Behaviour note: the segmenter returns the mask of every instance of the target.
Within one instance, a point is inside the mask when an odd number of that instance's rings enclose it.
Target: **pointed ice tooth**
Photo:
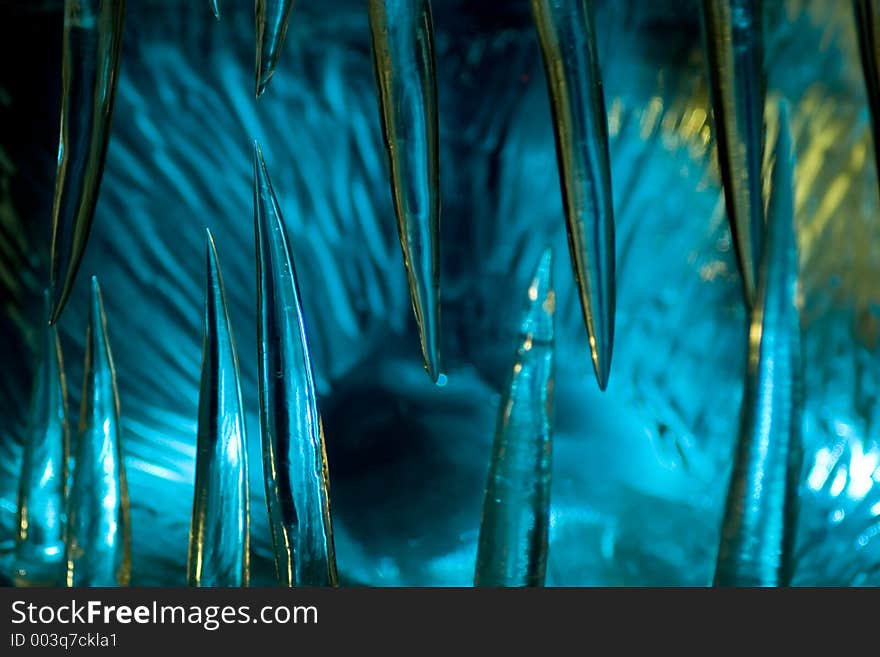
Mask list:
[[[254,144],[254,201],[257,260],[257,282],[259,377],[262,448],[270,529],[272,533],[277,577],[283,585],[337,585],[337,575],[329,505],[329,479],[322,425],[318,410],[308,343],[293,258],[287,242],[282,217],[259,146]]]
[[[532,0],[532,7],[542,51],[552,111],[560,178],[572,266],[578,288],[594,369],[600,390],[607,387],[613,349],[615,309],[615,240],[607,123],[600,69],[597,57],[592,2],[588,0]]]
[[[794,156],[788,120],[788,108],[783,100],[779,109],[779,133],[775,146],[765,237],[756,302],[752,314],[749,344],[749,354],[737,448],[730,483],[714,582],[720,586],[783,586],[790,584],[794,538],[797,521],[797,497],[802,456],[801,435],[802,373],[800,322],[797,304],[798,260],[793,195]]]
[[[195,490],[188,559],[188,585],[193,586],[247,586],[249,577],[249,515],[247,450],[244,413],[240,388],[238,360],[227,308],[224,286],[212,234],[207,230],[205,315],[198,429]]]
[[[65,0],[62,71],[62,103],[58,159],[53,208],[50,270],[52,307],[49,318],[53,324],[57,321],[71,292],[87,243],[98,198],[109,136],[120,58],[125,9],[125,0]]]
[[[219,20],[221,17],[221,11],[219,5],[219,0],[211,0],[211,7],[215,18]]]
[[[290,16],[293,5],[293,0],[255,0],[256,47],[256,96],[260,97],[264,92],[270,79],[274,73],[278,58],[285,40]]]
[[[707,55],[718,156],[730,229],[738,259],[747,306],[751,308],[754,302],[763,226],[762,166],[765,146],[764,108],[765,98],[765,78],[763,54],[762,0],[703,0],[702,9],[704,38]]]
[[[68,525],[65,558],[67,562],[67,586],[126,586],[130,581],[131,558],[129,504],[121,439],[120,415],[115,370],[107,332],[107,323],[98,281],[94,276],[91,281],[91,293],[77,453],[68,505]]]
[[[547,559],[552,449],[555,297],[552,282],[552,257],[549,249],[542,255],[529,288],[512,371],[507,389],[501,401],[483,506],[475,576],[475,586],[543,586]]]
[[[431,10],[429,0],[369,0],[369,11],[374,65],[378,90],[382,128],[390,165],[392,195],[414,313],[418,327],[425,367],[433,382],[437,381],[442,369],[440,358],[439,151],[436,84]]]
[[[41,329],[40,359],[35,370],[17,502],[16,531],[15,579],[18,585],[60,586],[65,582],[64,551],[65,503],[67,491],[69,440],[66,399],[66,390],[61,348],[56,328],[45,323]],[[49,311],[49,297],[47,292],[44,296],[47,316]]]

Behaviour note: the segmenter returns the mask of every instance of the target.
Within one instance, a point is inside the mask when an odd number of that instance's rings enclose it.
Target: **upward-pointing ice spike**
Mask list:
[[[291,586],[309,585],[324,586],[338,584],[329,505],[329,479],[322,425],[318,411],[308,344],[293,259],[284,230],[282,217],[259,146],[254,144],[254,199],[257,270],[258,337],[260,406],[264,475],[270,528],[272,533],[277,578],[281,584]]]
[[[592,2],[585,0],[532,0],[532,7],[542,51],[552,111],[558,163],[571,260],[589,340],[591,358],[600,390],[606,388],[610,371],[614,337],[615,303],[615,238],[606,111],[596,47]]]
[[[508,387],[501,401],[483,506],[475,576],[475,586],[544,586],[548,540],[552,445],[555,299],[552,281],[552,257],[549,248],[541,257],[530,286],[521,325],[518,345]]]
[[[200,398],[199,404],[195,491],[188,557],[188,585],[193,586],[247,586],[249,577],[249,520],[247,448],[243,406],[240,388],[238,359],[226,304],[225,292],[213,237],[207,230],[205,313]]]
[[[62,79],[62,102],[58,161],[53,205],[50,271],[50,288],[52,303],[50,322],[57,321],[71,292],[87,243],[98,198],[109,135],[119,66],[125,10],[125,0],[66,0],[63,40]]]
[[[260,97],[264,92],[270,79],[274,73],[278,58],[285,40],[290,16],[293,5],[293,0],[255,0],[256,47],[256,96]]]
[[[876,166],[880,169],[880,0],[853,0],[853,8],[859,41],[859,46],[862,66],[871,114]]]
[[[747,306],[751,308],[754,302],[763,226],[762,167],[765,143],[764,109],[765,97],[765,77],[763,55],[762,0],[703,0],[703,28],[709,67],[709,76],[719,163],[730,228],[739,263]]]
[[[370,0],[369,9],[374,65],[379,95],[381,122],[390,165],[392,196],[414,313],[418,327],[425,367],[433,382],[437,382],[442,367],[440,358],[439,149],[436,83],[431,9],[428,0]]]
[[[68,510],[68,529],[66,546],[67,586],[126,586],[130,581],[131,558],[129,512],[129,503],[121,443],[120,413],[113,359],[108,339],[106,319],[98,280],[92,277],[91,294],[77,454]]]
[[[27,431],[22,460],[22,473],[19,485],[16,522],[16,550],[15,581],[19,585],[59,586],[65,582],[64,549],[65,508],[67,489],[69,438],[66,399],[66,390],[61,348],[55,326],[44,324],[41,329],[42,335],[39,360],[34,376]],[[47,292],[45,298],[46,314],[50,310]]]
[[[783,101],[779,108],[779,135],[774,148],[774,158],[764,246],[757,297],[751,320],[748,361],[737,448],[730,482],[714,584],[721,586],[766,586],[789,585],[792,573],[792,557],[797,518],[798,485],[802,458],[801,434],[802,372],[800,324],[797,302],[798,262],[793,196],[793,175],[794,157],[789,129],[787,105]]]

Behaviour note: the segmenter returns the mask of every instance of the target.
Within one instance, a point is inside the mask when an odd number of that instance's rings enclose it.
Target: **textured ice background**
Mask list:
[[[443,338],[447,383],[435,388],[422,369],[389,194],[363,2],[297,3],[279,67],[264,98],[253,100],[253,8],[228,6],[216,23],[207,2],[129,2],[123,60],[105,176],[89,249],[61,327],[73,419],[81,385],[88,274],[101,277],[119,383],[133,520],[133,585],[183,584],[193,489],[203,278],[204,226],[215,234],[240,356],[250,445],[254,584],[271,582],[271,551],[264,509],[257,408],[251,140],[259,139],[285,216],[300,279],[325,424],[339,568],[343,582],[383,585],[466,585],[472,581],[482,493],[499,395],[513,355],[517,319],[528,276],[546,243],[555,247],[559,329],[549,585],[706,585],[711,579],[741,394],[746,338],[745,315],[716,172],[696,3],[598,2],[597,27],[609,120],[617,231],[618,307],[615,350],[609,389],[597,392],[568,262],[546,87],[527,3],[434,2],[441,131]],[[880,584],[880,449],[878,435],[880,252],[877,182],[865,96],[848,2],[768,2],[768,90],[791,101],[798,154],[797,195],[806,357],[805,457],[796,580],[798,584]],[[29,390],[40,286],[45,277],[57,127],[61,25],[54,14],[22,9],[3,29],[27,33],[40,48],[0,79],[0,544],[11,539],[22,425]]]

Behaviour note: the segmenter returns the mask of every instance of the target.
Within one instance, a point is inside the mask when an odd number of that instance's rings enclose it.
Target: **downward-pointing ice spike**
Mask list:
[[[57,321],[71,292],[87,243],[98,198],[110,128],[119,66],[126,0],[65,0],[62,72],[62,104],[59,147],[53,209],[50,275],[52,304],[50,322]]]
[[[432,381],[436,382],[441,372],[440,352],[439,155],[437,101],[431,8],[428,0],[369,0],[369,10],[374,64],[379,94],[381,122],[390,165],[392,195],[413,308],[418,327],[425,366]]]
[[[751,308],[754,302],[763,226],[762,167],[765,141],[764,111],[765,95],[765,78],[763,57],[762,0],[703,0],[703,29],[709,67],[710,84],[719,163],[731,233],[738,258],[747,305]]]
[[[254,144],[254,202],[257,257],[259,382],[263,459],[270,527],[272,532],[277,577],[282,585],[337,585],[337,575],[329,505],[329,480],[323,432],[317,404],[307,338],[294,264],[283,226],[283,220],[259,146]]]
[[[219,0],[212,0],[211,5],[213,13],[216,19],[221,19],[221,13],[219,5]]]
[[[853,8],[858,36],[860,53],[872,120],[872,125],[875,153],[875,161],[880,168],[880,0],[853,0]]]
[[[213,237],[207,230],[205,316],[199,408],[195,490],[188,559],[188,585],[209,587],[247,585],[249,577],[249,508],[248,473],[245,422],[239,380],[238,360],[226,304],[225,292]]]
[[[555,300],[551,274],[552,260],[549,248],[541,258],[530,286],[511,377],[500,407],[483,506],[475,576],[475,586],[543,586],[547,555],[551,472],[554,358],[554,322]]]
[[[274,73],[278,58],[286,36],[290,16],[293,5],[293,0],[255,0],[256,47],[256,97],[263,95],[270,79]]]
[[[107,325],[98,279],[91,279],[91,293],[77,453],[72,488],[69,499],[66,553],[68,586],[124,586],[129,584],[131,561],[129,503],[121,441],[120,413],[113,358],[108,340]]]
[[[578,287],[583,315],[588,335],[593,366],[600,389],[606,388],[610,371],[614,336],[615,300],[615,237],[606,115],[600,70],[597,56],[592,4],[589,0],[532,0],[532,7],[542,51],[553,117],[557,156],[572,266]]]
[[[787,105],[783,101],[779,109],[779,135],[774,148],[774,162],[759,285],[750,327],[749,354],[737,448],[730,483],[715,577],[716,586],[766,586],[789,585],[791,576],[793,546],[797,519],[798,484],[802,459],[801,428],[802,366],[799,314],[797,304],[798,261],[793,204],[793,170],[794,158],[789,130]]]
[[[64,534],[69,444],[65,381],[61,350],[56,328],[45,323],[42,328],[39,364],[35,371],[19,489],[16,522],[16,555],[15,580],[18,585],[58,586],[64,583]],[[46,293],[45,300],[48,313],[49,298]]]

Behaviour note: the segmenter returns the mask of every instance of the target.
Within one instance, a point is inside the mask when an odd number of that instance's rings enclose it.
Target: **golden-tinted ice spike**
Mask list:
[[[247,586],[249,577],[249,504],[247,450],[244,413],[239,381],[238,359],[226,304],[225,291],[212,234],[207,232],[205,315],[198,425],[195,490],[188,559],[188,585],[193,586]]]
[[[390,165],[392,195],[413,308],[418,327],[425,366],[432,381],[436,382],[441,372],[440,352],[439,165],[439,150],[436,83],[431,9],[428,0],[369,0],[369,9],[374,65],[379,95],[382,128]]]
[[[323,432],[318,410],[307,337],[294,263],[284,230],[283,219],[259,147],[254,145],[254,203],[257,258],[257,282],[259,381],[263,461],[270,529],[272,533],[277,578],[282,585],[337,585],[337,575],[329,505],[329,480]]]
[[[78,442],[72,488],[69,499],[66,553],[68,586],[126,586],[130,581],[131,559],[129,503],[121,441],[120,413],[114,366],[101,294],[97,279],[92,277],[91,293]]]
[[[57,321],[71,292],[87,243],[98,198],[109,136],[119,66],[126,0],[66,0],[63,39],[61,125],[53,209],[50,274],[52,306],[50,322]]]
[[[797,495],[802,457],[801,436],[802,372],[800,324],[797,304],[798,260],[794,215],[793,184],[794,157],[789,129],[787,105],[783,101],[779,109],[779,134],[775,146],[765,237],[757,296],[751,319],[748,359],[737,448],[730,482],[714,584],[722,586],[784,586],[790,584],[794,539],[797,522]]]
[[[880,0],[853,0],[853,8],[858,36],[860,54],[871,115],[875,154],[875,161],[880,168],[880,40]]]
[[[290,15],[293,7],[293,0],[255,0],[256,47],[256,97],[263,95],[270,79],[274,73],[278,58],[286,37]]]
[[[549,248],[541,257],[529,289],[511,376],[500,406],[482,512],[475,577],[475,586],[544,586],[548,541],[551,472],[554,368],[554,322],[555,300],[552,282],[552,257]]]
[[[589,340],[591,358],[599,387],[603,390],[607,387],[613,349],[615,310],[615,237],[606,113],[597,53],[591,1],[585,0],[532,0],[532,7],[542,51],[552,111],[558,164],[571,260]]]
[[[762,0],[703,0],[702,11],[718,157],[731,233],[737,254],[747,306],[751,308],[754,302],[763,224],[762,167],[765,138],[764,114],[765,92],[765,78],[763,56]]]
[[[69,439],[66,399],[66,390],[61,347],[55,327],[44,324],[41,328],[40,360],[35,371],[26,438],[23,451],[21,479],[19,485],[16,524],[15,582],[19,585],[59,586],[65,582],[64,553],[65,502],[67,494]],[[48,292],[45,296],[46,313],[48,313]]]

